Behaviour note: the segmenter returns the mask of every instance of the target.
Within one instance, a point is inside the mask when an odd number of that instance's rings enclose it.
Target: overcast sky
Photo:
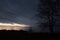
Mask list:
[[[37,22],[35,16],[36,13],[37,15],[37,10],[36,12],[37,8],[38,0],[0,0],[0,21],[3,22],[14,22],[24,24],[32,25],[36,23]]]
[[[33,27],[33,31],[40,32],[41,28],[35,27],[38,20],[37,19],[35,15],[39,12],[37,12],[38,8],[37,10],[39,1],[37,0],[0,0],[0,22],[4,22],[7,23],[7,22],[11,23],[15,23],[26,24],[31,26],[35,26]],[[40,19],[40,22],[45,22],[45,20],[44,19]],[[53,29],[57,31],[57,28],[58,30],[60,33],[59,28],[60,27],[55,28],[54,26],[55,29]],[[47,27],[45,31],[44,29],[45,32],[50,30],[48,29]],[[59,20],[59,19],[58,18],[58,20]],[[60,23],[59,22],[59,24],[60,24]]]
[[[37,13],[38,4],[38,0],[0,0],[0,22],[3,22],[8,23],[6,22],[13,23],[11,22],[15,23],[26,24],[32,26],[37,26],[35,25],[37,22],[36,18],[37,19],[35,16],[38,12]],[[36,30],[36,29],[35,28],[35,30]]]

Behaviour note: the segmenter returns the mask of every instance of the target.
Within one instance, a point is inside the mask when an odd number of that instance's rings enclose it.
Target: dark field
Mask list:
[[[58,39],[60,37],[60,33],[55,33],[57,32],[53,33],[43,32],[37,33],[27,32],[22,30],[18,31],[10,30],[12,31],[0,30],[0,36],[3,37],[11,38],[16,39],[26,39],[30,40],[34,39],[32,40],[37,39],[41,39],[39,40],[45,39],[49,39],[47,40],[52,39]]]

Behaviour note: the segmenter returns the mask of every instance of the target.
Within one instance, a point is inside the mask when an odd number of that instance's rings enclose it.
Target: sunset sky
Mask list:
[[[36,12],[37,8],[38,0],[0,0],[0,21],[3,22],[14,22],[24,24],[33,25],[37,22],[36,19],[35,14],[37,14],[37,10]]]
[[[36,16],[35,16],[38,12],[37,13],[38,4],[38,0],[0,0],[0,22],[3,23],[17,23],[24,24],[32,26],[36,26],[37,20]]]
[[[41,28],[37,27],[36,23],[38,22],[38,17],[35,15],[38,14],[37,10],[38,10],[38,4],[39,4],[39,0],[0,0],[0,23],[18,23],[18,24],[24,24],[24,25],[28,25],[32,27],[32,29],[34,32],[40,32],[41,31]],[[55,31],[60,31],[60,27],[54,27],[54,29]],[[46,20],[42,18],[42,19],[41,18],[39,19],[41,24],[42,22],[46,22]],[[58,17],[56,19],[57,20],[57,23],[56,24],[60,24],[60,21],[58,21],[58,20],[60,20],[60,17]],[[49,32],[49,29],[48,28],[45,28],[45,30],[43,32]],[[58,23],[59,22],[59,23]]]

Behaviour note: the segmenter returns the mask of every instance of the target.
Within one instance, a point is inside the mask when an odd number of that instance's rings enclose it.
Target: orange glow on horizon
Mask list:
[[[6,23],[0,23],[0,30],[4,30],[2,29],[7,30],[24,30],[25,26],[27,28],[29,28],[29,25],[22,24],[12,23],[14,24]],[[22,27],[22,28],[21,29],[21,27]]]

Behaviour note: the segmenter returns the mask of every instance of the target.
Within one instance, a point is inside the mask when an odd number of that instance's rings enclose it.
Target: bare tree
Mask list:
[[[48,22],[40,24],[39,23],[40,28],[41,26],[45,27],[49,27],[51,33],[52,31],[53,33],[54,23],[55,23],[54,16],[57,15],[58,15],[57,12],[58,8],[57,10],[59,3],[56,2],[59,0],[40,0],[39,6],[38,10],[39,8],[38,13],[39,11],[38,17],[43,18],[47,19],[45,18],[47,18]]]

